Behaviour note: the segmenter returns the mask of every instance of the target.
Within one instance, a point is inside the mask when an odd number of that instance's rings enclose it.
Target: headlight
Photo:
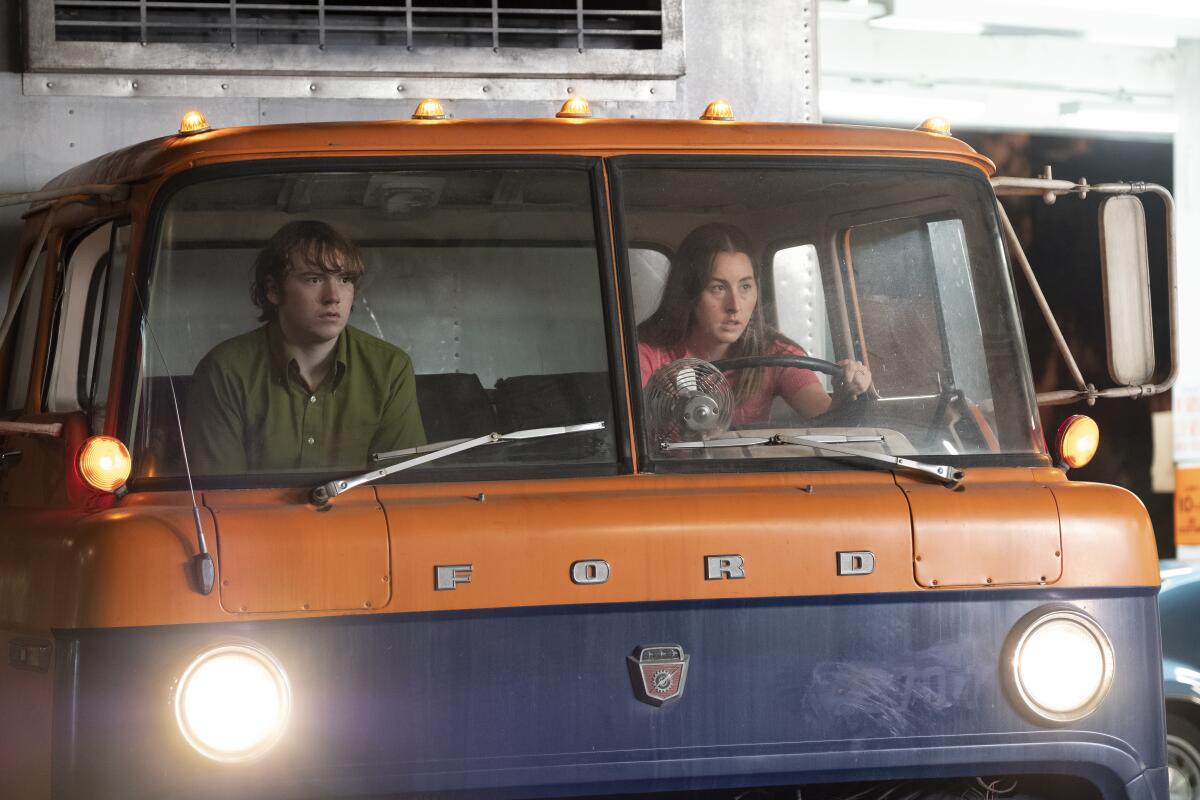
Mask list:
[[[262,756],[276,744],[285,731],[291,710],[291,690],[286,674],[276,659],[264,650],[250,644],[225,644],[208,650],[192,661],[179,678],[175,689],[174,708],[177,723],[185,740],[202,755],[220,762],[245,762]]]
[[[1041,721],[1070,722],[1087,716],[1102,702],[1111,685],[1114,669],[1113,649],[1109,640],[1098,624],[1080,611],[1060,607],[1038,610],[1024,618],[1011,632],[1006,650],[1007,667],[1011,670],[1011,687],[1022,705]]]

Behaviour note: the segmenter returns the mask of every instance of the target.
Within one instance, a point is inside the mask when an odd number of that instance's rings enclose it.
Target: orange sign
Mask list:
[[[1200,544],[1200,466],[1176,467],[1175,500],[1175,544]]]

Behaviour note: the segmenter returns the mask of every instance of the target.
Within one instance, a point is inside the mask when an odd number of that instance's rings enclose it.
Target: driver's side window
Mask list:
[[[842,260],[852,304],[857,310],[856,345],[869,361],[877,390],[884,398],[936,395],[952,380],[944,351],[935,274],[927,231],[919,219],[900,219],[854,226],[845,233]]]

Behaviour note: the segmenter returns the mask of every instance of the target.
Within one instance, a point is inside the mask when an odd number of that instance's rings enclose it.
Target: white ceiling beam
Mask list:
[[[942,86],[947,87],[1050,90],[1113,96],[1120,93],[1142,97],[1169,99],[1175,95],[1175,55],[1173,50],[1098,44],[1079,39],[1038,36],[986,36],[873,29],[867,23],[824,18],[819,26],[822,78],[867,82],[876,81],[906,83],[920,87]]]
[[[1165,33],[1181,38],[1200,38],[1200,4],[1187,0],[1026,0],[974,0],[968,3],[961,0],[892,0],[885,4],[893,15],[915,20],[970,22],[1000,28],[1021,28],[1069,33],[1100,32],[1131,35],[1160,36]]]

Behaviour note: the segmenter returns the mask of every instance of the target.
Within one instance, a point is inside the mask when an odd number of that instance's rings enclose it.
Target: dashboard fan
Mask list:
[[[727,431],[732,421],[734,406],[732,390],[724,374],[709,362],[694,358],[682,358],[666,364],[655,372],[645,386],[644,394],[650,433],[657,443],[689,439],[704,439]]]

